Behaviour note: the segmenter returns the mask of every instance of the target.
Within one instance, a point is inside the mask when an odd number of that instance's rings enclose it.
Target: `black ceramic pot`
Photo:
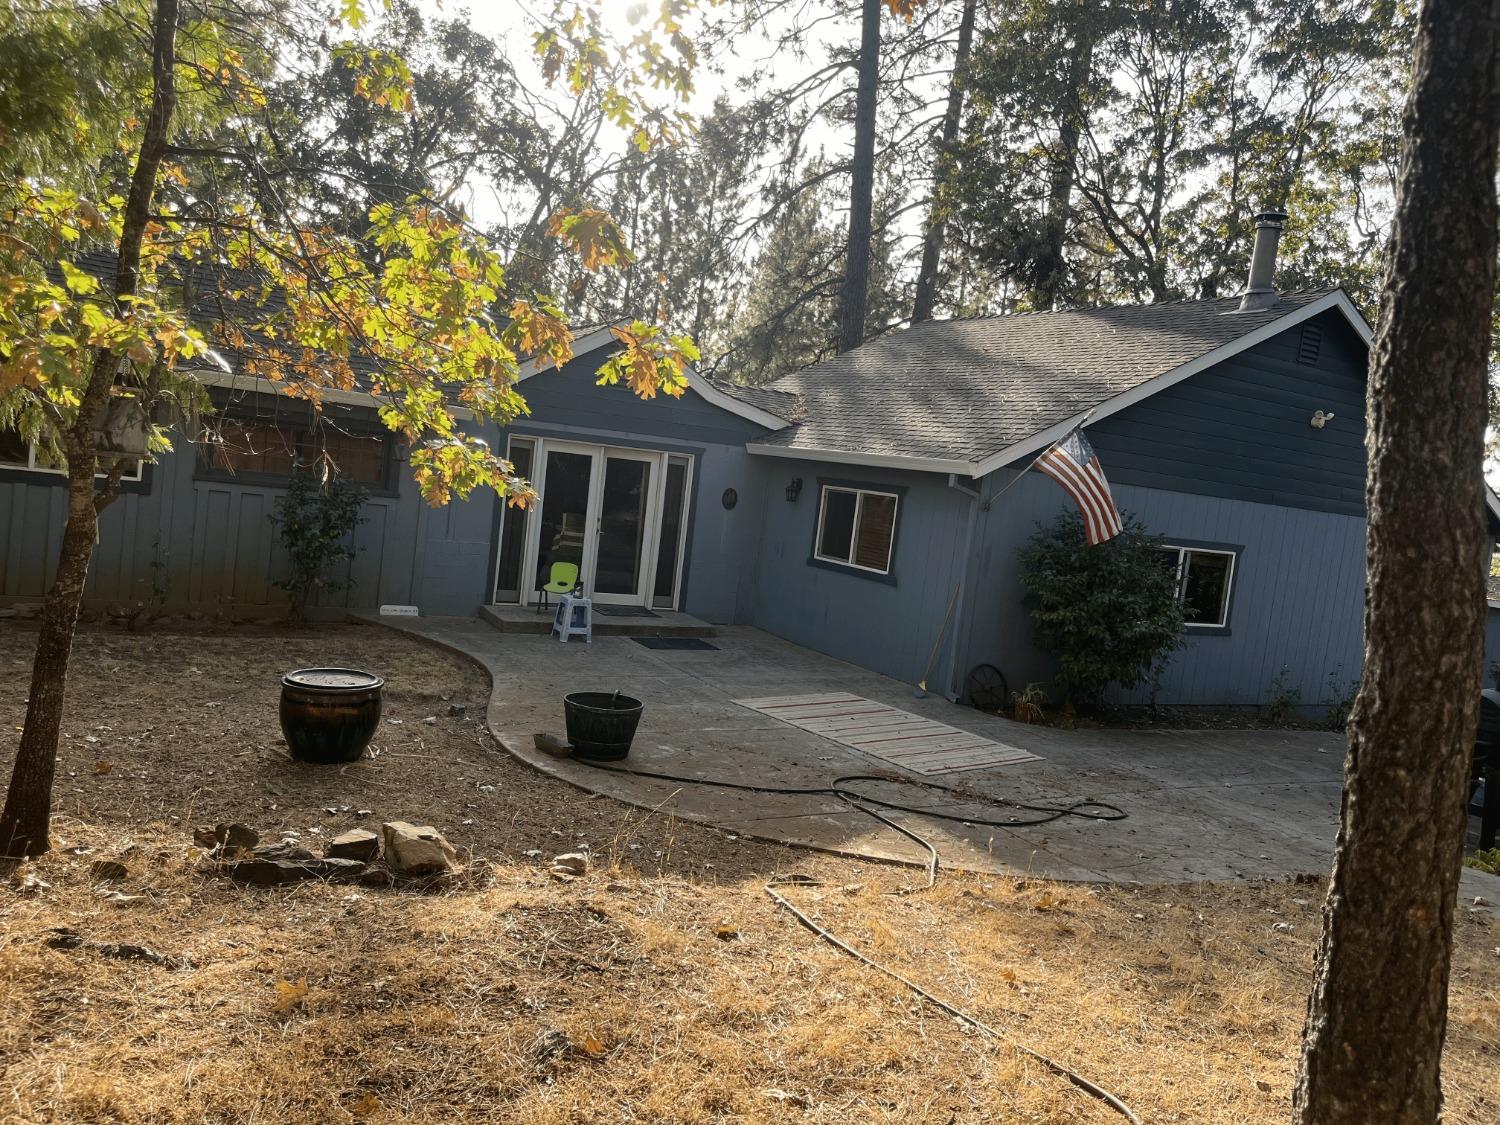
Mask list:
[[[298,760],[317,763],[349,762],[359,758],[375,733],[381,717],[383,679],[370,673],[344,668],[314,668],[294,671],[283,676],[279,715],[283,734],[292,756]]]

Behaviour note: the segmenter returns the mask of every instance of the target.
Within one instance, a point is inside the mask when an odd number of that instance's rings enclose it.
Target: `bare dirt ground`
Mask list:
[[[997,1028],[1116,1091],[1148,1122],[1260,1122],[1286,1119],[1323,890],[1319,885],[1088,887],[943,872],[935,889],[894,895],[923,881],[911,870],[820,856],[733,837],[582,795],[507,758],[483,732],[484,677],[459,659],[373,627],[162,635],[91,630],[80,637],[61,757],[54,851],[0,887],[0,1122],[1054,1122],[1121,1120],[1024,1055],[979,1036],[823,943],[773,906],[760,889],[774,874],[808,873],[826,884],[786,892],[828,927]],[[316,884],[269,890],[239,888],[200,870],[191,825],[238,818],[270,837],[292,830],[310,847],[347,827],[397,818],[438,826],[470,859],[461,881],[439,894]],[[1460,909],[1446,1065],[1448,1121],[1492,1125],[1500,1116],[1500,924]],[[348,767],[302,767],[286,758],[275,717],[279,674],[296,666],[350,663],[387,676],[386,717],[370,758]],[[0,623],[0,769],[6,770],[23,711],[32,632]],[[551,881],[545,861],[582,841],[594,849],[597,867],[577,883]],[[130,870],[123,883],[98,883],[89,864],[118,857]],[[168,964],[111,955],[110,943],[143,944]],[[86,944],[59,949],[55,927],[71,928]]]

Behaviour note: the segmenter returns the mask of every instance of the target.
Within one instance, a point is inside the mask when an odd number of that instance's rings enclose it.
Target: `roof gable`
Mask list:
[[[772,387],[797,393],[808,419],[751,447],[753,453],[869,464],[889,464],[979,476],[1043,448],[1084,419],[1106,416],[1318,314],[1337,308],[1364,342],[1370,339],[1370,328],[1340,289],[1283,294],[1270,309],[1239,314],[1237,298],[931,322],[883,338],[781,379]]]

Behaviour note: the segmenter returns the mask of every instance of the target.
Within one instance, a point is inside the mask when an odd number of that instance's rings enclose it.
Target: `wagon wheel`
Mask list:
[[[966,687],[969,701],[975,708],[986,711],[998,711],[1004,708],[1009,700],[1009,691],[1007,682],[1002,672],[993,665],[985,663],[975,666],[968,675]]]

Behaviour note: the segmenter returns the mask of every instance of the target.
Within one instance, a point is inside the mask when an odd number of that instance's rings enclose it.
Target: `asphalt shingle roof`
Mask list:
[[[1285,293],[1267,310],[1239,313],[1239,297],[927,322],[876,340],[775,381],[769,389],[797,396],[805,413],[804,421],[760,439],[763,446],[975,462],[1236,340],[1334,291],[1328,289]]]
[[[806,413],[799,396],[791,391],[769,386],[752,386],[737,384],[722,380],[709,378],[709,382],[717,389],[741,402],[770,413],[789,422],[798,422],[805,418]]]

